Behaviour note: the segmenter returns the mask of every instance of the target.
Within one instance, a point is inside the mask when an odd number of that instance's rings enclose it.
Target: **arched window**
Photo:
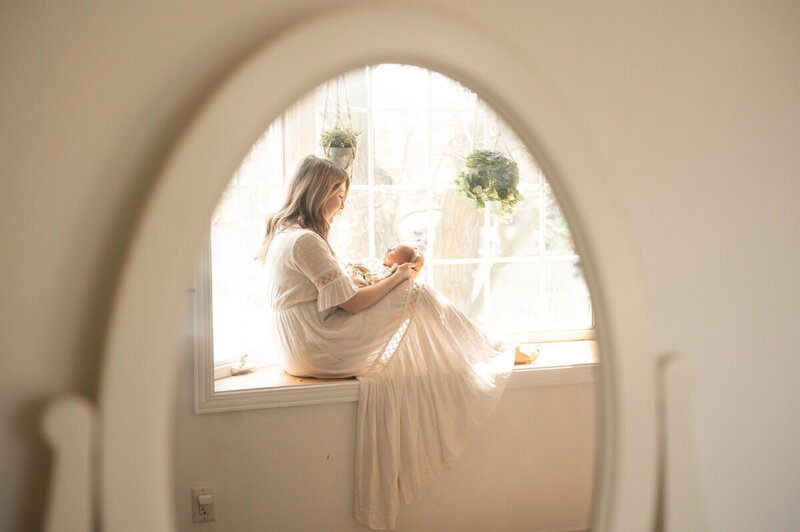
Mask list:
[[[322,85],[290,108],[257,140],[228,185],[211,221],[209,253],[203,270],[212,298],[201,298],[200,313],[205,313],[213,341],[209,341],[217,376],[227,376],[246,353],[252,366],[275,364],[261,284],[262,267],[253,258],[263,234],[263,218],[283,200],[285,186],[297,161],[309,153],[323,153],[318,141],[323,129],[331,125],[335,117],[361,131],[350,192],[344,212],[334,224],[330,239],[341,260],[354,260],[377,255],[400,241],[416,244],[426,256],[423,280],[445,294],[472,319],[492,333],[519,342],[585,339],[592,336],[593,316],[590,299],[567,223],[540,167],[512,130],[473,92],[449,78],[426,69],[406,65],[384,64],[358,69]],[[459,193],[455,182],[469,154],[476,149],[499,150],[519,165],[519,192],[524,197],[507,217],[494,216],[492,204],[479,209]]]

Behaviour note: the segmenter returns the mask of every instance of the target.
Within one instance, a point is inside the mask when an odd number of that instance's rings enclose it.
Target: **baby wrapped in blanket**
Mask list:
[[[359,288],[372,285],[388,277],[396,270],[398,265],[413,261],[421,266],[424,259],[416,248],[410,245],[404,244],[398,244],[391,248],[388,248],[381,260],[372,256],[355,263],[346,263],[345,269],[355,284]]]

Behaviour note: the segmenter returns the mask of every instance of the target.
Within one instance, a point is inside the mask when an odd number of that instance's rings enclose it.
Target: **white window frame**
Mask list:
[[[213,353],[212,292],[211,257],[209,240],[198,263],[191,303],[195,393],[195,414],[357,401],[359,384],[355,379],[331,383],[313,383],[219,392],[215,391],[214,380],[230,374],[231,363],[215,367]],[[316,147],[316,132],[314,127],[309,128],[307,124],[314,123],[315,110],[315,98],[313,92],[289,108],[280,119],[283,138],[282,166],[284,183],[294,169],[285,161],[296,161],[309,153],[308,145]],[[508,388],[572,384],[596,381],[597,371],[596,364],[550,367],[516,366]],[[595,340],[594,328],[583,330],[546,331],[527,334],[520,341],[532,343]],[[545,240],[543,231],[538,257],[516,257],[459,259],[431,259],[429,264],[494,264],[504,262],[526,262],[543,264],[549,259],[544,250]],[[390,190],[421,190],[425,187],[398,185],[374,185],[374,150],[368,150],[368,185],[353,185],[354,190],[367,188],[371,193],[378,188]],[[371,255],[375,253],[374,216],[370,211],[369,246]],[[367,111],[368,135],[372,136],[372,108],[369,102],[367,107],[352,107],[357,111]],[[549,260],[574,260],[578,255],[556,255]],[[488,299],[490,280],[484,278],[484,297]],[[489,206],[484,211],[484,227],[489,224]],[[488,266],[483,272],[488,278],[490,274]],[[429,106],[426,112],[431,113],[436,110]],[[540,217],[545,217],[544,209],[540,209]],[[540,220],[540,226],[544,232],[544,220]],[[540,282],[540,291],[545,289]]]

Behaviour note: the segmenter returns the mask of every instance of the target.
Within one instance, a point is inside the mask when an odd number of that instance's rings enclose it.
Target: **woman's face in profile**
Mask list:
[[[325,201],[325,215],[328,222],[332,223],[334,218],[341,213],[344,207],[345,191],[345,184],[341,183],[334,191],[332,195]]]

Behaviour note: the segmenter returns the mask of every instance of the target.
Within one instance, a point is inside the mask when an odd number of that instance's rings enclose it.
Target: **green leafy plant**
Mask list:
[[[358,143],[358,138],[362,131],[353,129],[351,125],[344,128],[336,126],[326,130],[322,133],[319,144],[325,148],[331,147],[334,148],[349,148],[356,147]]]
[[[492,214],[498,215],[505,219],[509,219],[515,205],[524,198],[517,189],[519,182],[519,172],[517,164],[500,152],[489,150],[476,150],[466,158],[466,168],[460,172],[454,183],[459,186],[458,193],[472,201],[475,208],[480,209],[484,208],[487,202],[499,202],[499,208],[493,210]]]

